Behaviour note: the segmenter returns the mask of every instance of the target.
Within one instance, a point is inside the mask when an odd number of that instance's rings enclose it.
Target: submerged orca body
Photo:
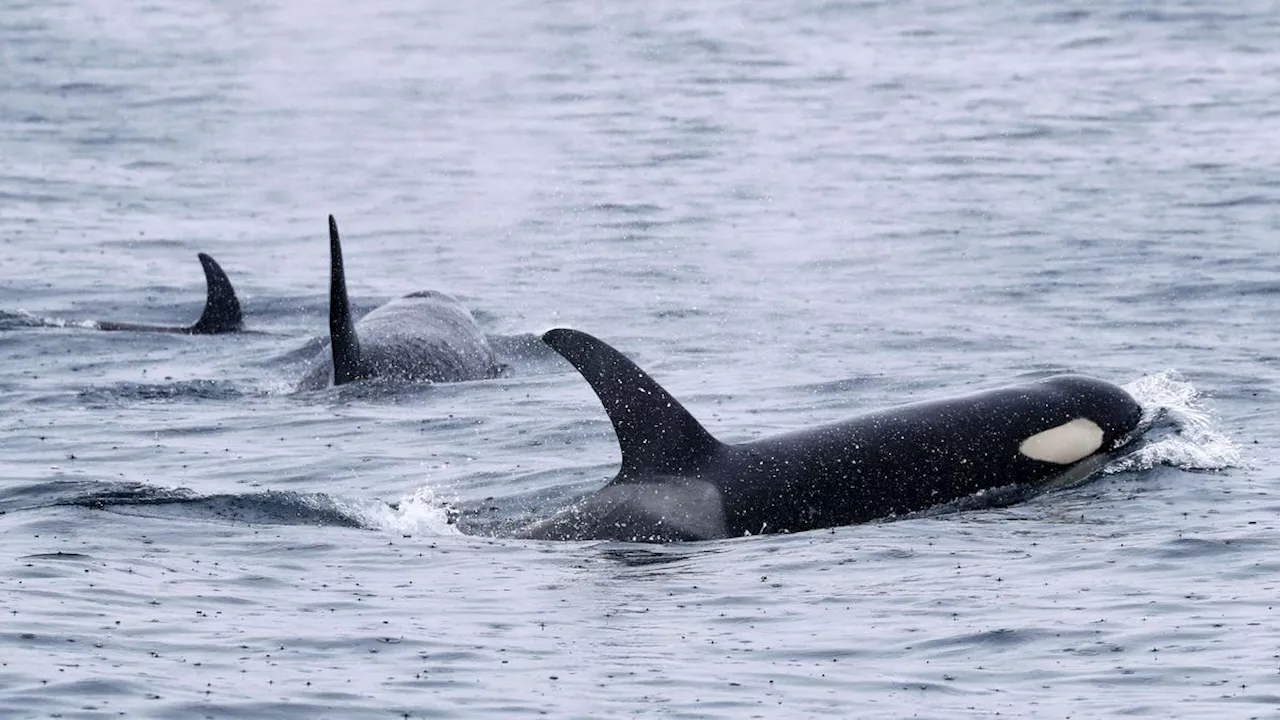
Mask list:
[[[199,320],[191,326],[162,326],[104,321],[99,321],[95,324],[98,330],[177,333],[199,335],[228,333],[241,331],[243,327],[241,307],[227,275],[213,258],[204,253],[199,253],[198,257],[202,265],[207,285],[207,296],[205,308]]]
[[[472,316],[455,298],[436,291],[415,292],[387,303],[366,315],[357,323],[353,321],[347,292],[340,240],[336,221],[329,215],[331,262],[330,313],[330,349],[319,354],[298,388],[304,390],[346,384],[360,379],[377,378],[413,382],[456,382],[496,377],[498,368],[492,348]]]
[[[1090,475],[1140,434],[1141,406],[1121,388],[1093,378],[1066,375],[965,396],[886,409],[833,424],[738,444],[724,444],[710,435],[670,394],[620,352],[587,333],[557,328],[544,334],[543,340],[575,366],[598,395],[614,427],[622,455],[621,469],[611,482],[572,507],[522,530],[522,537],[558,540],[605,539],[646,542],[697,540],[834,527],[913,513],[999,487],[1075,482]]]

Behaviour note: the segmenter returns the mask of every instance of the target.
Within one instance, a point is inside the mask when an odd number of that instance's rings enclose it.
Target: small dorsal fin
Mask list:
[[[721,446],[682,405],[646,373],[616,349],[588,334],[570,329],[553,329],[543,334],[543,341],[567,359],[589,383],[601,401],[614,427],[622,455],[622,468],[617,478],[622,481],[640,479],[647,474],[696,474],[708,458]]]
[[[198,321],[187,330],[193,334],[216,334],[240,331],[243,325],[242,311],[231,282],[225,272],[212,257],[204,253],[199,253],[198,257],[203,267],[207,285],[207,297],[205,309]]]
[[[333,215],[328,215],[329,226],[331,263],[330,312],[330,331],[335,386],[351,382],[361,377],[360,368],[361,352],[352,317],[345,280],[344,267],[338,229]]]

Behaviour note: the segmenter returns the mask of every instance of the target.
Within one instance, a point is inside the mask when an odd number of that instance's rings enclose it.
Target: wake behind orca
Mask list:
[[[243,330],[243,319],[240,305],[228,276],[212,257],[204,253],[197,253],[206,278],[207,290],[206,304],[201,316],[196,323],[190,326],[162,326],[105,321],[95,321],[94,325],[98,330],[111,331],[159,332],[201,335],[237,332]]]
[[[416,382],[456,382],[496,377],[499,367],[490,344],[469,312],[457,300],[446,294],[434,291],[415,292],[387,303],[366,315],[357,323],[353,321],[347,292],[340,240],[335,218],[329,215],[331,263],[330,292],[330,348],[318,355],[297,389],[310,390],[371,378]]]
[[[573,364],[595,391],[612,423],[622,454],[621,469],[610,483],[570,508],[520,531],[521,537],[556,540],[605,539],[642,542],[686,541],[826,528],[909,514],[988,491],[1017,485],[1038,486],[1080,481],[1095,472],[1141,434],[1142,408],[1127,392],[1112,384],[1082,376],[1067,375],[950,399],[917,403],[878,411],[833,424],[738,444],[719,442],[663,388],[615,348],[583,332],[558,328],[544,334],[543,340]]]

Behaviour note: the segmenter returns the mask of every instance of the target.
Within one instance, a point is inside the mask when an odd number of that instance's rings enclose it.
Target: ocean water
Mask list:
[[[515,0],[462,4],[50,0],[6,3],[0,23],[0,716],[7,718],[858,717],[1280,717],[1280,349],[1275,320],[1280,307],[1280,18],[1273,3],[827,2],[590,2]],[[1113,380],[1176,421],[1139,453],[1089,483],[1015,503],[816,532],[667,546],[510,540],[509,528],[550,513],[610,479],[619,459],[609,422],[586,383],[535,338],[554,326],[578,327],[611,342],[651,372],[722,440],[743,440],[844,418],[861,411],[1073,370]],[[510,368],[499,380],[432,386],[366,384],[295,393],[327,323],[327,213],[342,223],[351,293],[360,312],[411,291],[436,288],[463,299]],[[191,324],[205,295],[196,252],[217,257],[239,291],[251,333],[215,337],[97,332],[92,320]]]

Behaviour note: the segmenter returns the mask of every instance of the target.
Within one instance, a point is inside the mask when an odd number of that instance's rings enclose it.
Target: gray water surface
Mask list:
[[[9,2],[0,24],[0,717],[210,718],[585,717],[1280,717],[1280,449],[1278,305],[1280,298],[1280,18],[1273,3],[823,2],[470,3],[152,2]],[[585,382],[535,338],[554,326],[578,327],[616,345],[654,375],[718,437],[732,442],[807,427],[881,407],[1075,370],[1111,380],[1178,417],[1181,427],[1093,482],[1019,503],[811,533],[665,546],[511,541],[503,530],[554,511],[611,478],[620,459],[608,420]],[[511,372],[497,380],[434,386],[360,385],[293,393],[327,325],[327,213],[342,223],[349,282],[358,312],[422,288],[456,294],[495,340]],[[91,320],[190,324],[205,296],[196,252],[212,253],[232,277],[254,334],[201,337],[94,332]]]

